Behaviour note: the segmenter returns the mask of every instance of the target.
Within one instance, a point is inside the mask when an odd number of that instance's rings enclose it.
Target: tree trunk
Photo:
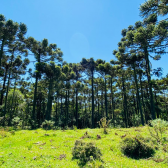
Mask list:
[[[51,120],[52,105],[53,94],[52,89],[53,91],[53,78],[51,77],[49,81],[49,86],[48,91],[49,89],[48,97],[47,110],[46,116],[46,120]]]
[[[35,123],[35,112],[36,102],[37,88],[38,78],[36,73],[35,89],[34,92],[33,108],[32,115],[32,119]],[[32,126],[33,130],[35,127],[34,123]]]
[[[108,118],[107,105],[107,97],[106,84],[106,76],[105,79],[105,104],[106,116],[107,120]]]
[[[113,77],[111,75],[111,94],[112,100],[111,98],[112,103],[111,101],[112,105],[112,109],[113,123],[114,128],[115,126],[115,121],[114,108],[114,95],[112,86],[113,84]]]
[[[145,105],[144,102],[144,98],[142,84],[142,75],[141,74],[139,75],[140,81],[141,93],[142,103],[145,116],[145,123],[147,124],[146,111]]]
[[[78,89],[76,87],[76,118],[75,116],[76,120],[76,126],[78,129]]]
[[[150,71],[149,58],[148,54],[147,47],[145,47],[144,50],[146,62],[147,74],[149,88],[150,96],[150,107],[152,118],[152,119],[156,119],[155,112],[154,103],[153,96],[152,87],[151,78]]]
[[[93,69],[92,71],[92,128],[94,128],[94,96],[93,83],[94,74],[93,73]]]
[[[5,122],[6,109],[7,103],[8,91],[9,91],[10,79],[11,72],[9,72],[8,82],[7,87],[5,99],[5,103],[4,112],[3,116],[4,114],[4,120]],[[5,124],[4,122],[3,125]]]
[[[1,61],[3,56],[3,52],[5,40],[4,36],[2,42],[1,46],[0,55],[0,68],[1,66]]]
[[[133,65],[134,74],[134,78],[136,86],[137,96],[139,107],[141,118],[141,122],[144,127],[144,119],[142,109],[141,103],[139,95],[139,91],[137,79],[136,71],[135,66],[135,62]]]
[[[124,100],[123,104],[124,108],[124,113],[125,125],[127,129],[128,126],[127,113],[127,100],[126,95],[125,82],[124,75],[122,72],[122,80],[123,90]]]
[[[4,94],[5,90],[5,85],[7,76],[8,66],[7,64],[6,67],[3,83],[3,86],[1,92],[1,96],[0,105],[4,104],[3,103]]]

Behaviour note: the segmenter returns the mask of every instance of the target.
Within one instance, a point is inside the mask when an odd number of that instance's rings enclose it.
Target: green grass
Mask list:
[[[0,166],[3,168],[27,168],[32,167],[36,168],[40,167],[65,168],[74,168],[79,167],[79,161],[75,159],[72,159],[72,148],[74,147],[75,141],[80,139],[84,134],[87,131],[91,138],[86,138],[82,141],[89,142],[94,142],[99,149],[101,150],[104,167],[111,168],[164,168],[168,167],[168,159],[165,158],[168,157],[168,153],[163,150],[157,150],[153,158],[145,159],[141,159],[137,160],[129,158],[123,155],[120,150],[120,141],[122,140],[121,136],[130,134],[135,135],[140,134],[145,137],[150,137],[150,135],[147,127],[138,127],[140,128],[118,129],[108,129],[109,134],[103,134],[102,130],[98,129],[94,129],[72,130],[64,130],[66,131],[58,130],[54,130],[46,131],[41,129],[35,130],[26,130],[16,131],[14,136],[9,132],[1,130],[0,133]],[[97,140],[97,134],[101,135],[101,139]]]

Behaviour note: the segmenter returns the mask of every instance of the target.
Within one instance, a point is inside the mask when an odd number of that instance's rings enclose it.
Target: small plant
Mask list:
[[[102,162],[98,161],[95,161],[93,157],[91,156],[89,161],[86,165],[85,168],[104,168],[104,165],[103,167]]]
[[[8,127],[8,132],[15,130],[14,127]]]
[[[14,117],[12,120],[12,124],[13,124],[15,129],[19,128],[19,126],[20,128],[22,124],[22,120],[18,117]]]
[[[81,139],[90,138],[92,137],[88,134],[87,130],[82,137],[81,138]]]
[[[53,127],[54,130],[61,130],[61,127],[57,126]]]
[[[89,161],[90,161],[91,156],[94,160],[98,160],[101,161],[101,157],[102,155],[100,149],[97,148],[94,144],[90,142],[91,143],[87,143],[77,140],[76,139],[75,145],[73,149],[72,154],[74,159],[78,159],[80,160],[80,164],[84,165]]]
[[[166,130],[168,125],[168,122],[160,119],[156,119],[151,121],[150,120],[149,125],[153,126],[151,127],[148,126],[148,130],[149,130],[151,136],[157,140],[157,142],[162,143],[164,141],[163,134]]]
[[[135,137],[128,136],[130,137],[125,137],[120,144],[122,153],[123,153],[127,156],[133,158],[144,158],[151,157],[154,153],[155,152],[153,148],[147,144],[145,143],[145,139],[141,136],[139,135]]]
[[[66,127],[65,125],[64,130],[70,130],[70,129],[67,125]]]
[[[32,149],[32,144],[31,143],[27,146],[29,151],[30,150]]]
[[[11,132],[10,130],[11,135],[15,135],[15,131],[13,129]]]
[[[7,134],[5,130],[4,129],[4,128],[0,130],[0,134],[2,138],[7,137]]]
[[[47,131],[48,130],[53,128],[55,122],[54,122],[50,120],[46,120],[42,123],[41,127]]]
[[[31,128],[31,126],[24,126],[23,129],[26,130],[30,130]]]
[[[73,130],[76,131],[77,130],[77,126],[73,125]]]
[[[107,121],[106,117],[102,117],[104,118],[101,118],[99,122],[98,121],[100,128],[103,128],[103,133],[106,134],[108,133],[107,129],[111,120],[109,120]]]

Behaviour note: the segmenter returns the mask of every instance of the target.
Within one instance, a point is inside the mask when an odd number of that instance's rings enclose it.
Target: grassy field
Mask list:
[[[123,155],[120,150],[120,141],[122,140],[122,136],[126,136],[130,134],[135,135],[140,134],[145,137],[151,137],[147,127],[140,127],[138,128],[133,128],[123,129],[125,128],[117,129],[109,129],[107,134],[103,134],[102,129],[94,129],[72,130],[64,130],[66,131],[58,130],[52,130],[46,131],[41,129],[35,130],[25,130],[15,131],[14,135],[8,131],[1,129],[0,134],[0,166],[3,168],[24,168],[31,167],[35,168],[39,167],[66,168],[74,168],[79,167],[79,161],[76,159],[72,159],[72,148],[74,147],[75,141],[80,139],[84,134],[86,130],[91,137],[89,138],[83,139],[83,141],[88,142],[94,142],[95,144],[102,152],[103,166],[109,168],[164,168],[168,167],[168,161],[167,159],[168,153],[160,147],[152,158],[146,159],[140,159],[138,160],[129,158]],[[101,135],[101,139],[97,139],[97,134]]]

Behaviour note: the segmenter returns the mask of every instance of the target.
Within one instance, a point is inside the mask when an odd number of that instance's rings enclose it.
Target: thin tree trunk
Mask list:
[[[125,81],[123,73],[122,74],[122,78],[123,92],[124,100],[123,104],[124,108],[124,113],[125,123],[126,129],[128,126],[127,113],[127,101],[126,94],[125,85]]]
[[[115,128],[115,121],[114,108],[114,95],[112,86],[113,82],[113,77],[111,75],[111,93],[112,101],[111,99],[112,103],[111,101],[112,105],[112,109],[113,121],[113,125]]]
[[[141,118],[141,122],[144,127],[144,119],[142,109],[141,103],[139,95],[139,91],[137,79],[136,71],[135,67],[135,63],[133,64],[134,76],[136,86],[137,96],[139,107]]]
[[[76,118],[75,116],[76,120],[76,126],[78,129],[78,89],[76,87]]]
[[[107,97],[106,84],[106,76],[105,79],[105,104],[106,116],[107,120],[108,118],[107,105]]]
[[[4,104],[3,103],[3,101],[5,89],[6,84],[5,86],[7,76],[8,66],[7,64],[6,67],[3,83],[3,86],[1,92],[1,96],[0,105]]]
[[[5,99],[5,103],[4,112],[4,121],[5,121],[6,110],[7,102],[8,94],[10,82],[10,78],[11,72],[9,72],[8,82],[7,87]],[[4,125],[5,123],[2,124]]]
[[[1,44],[0,57],[0,68],[1,66],[1,61],[3,56],[3,52],[5,40],[5,37],[3,37],[2,44]]]
[[[33,108],[32,115],[32,119],[35,123],[35,112],[36,102],[37,88],[38,78],[36,73],[35,89],[34,92]],[[32,128],[35,128],[35,125],[32,125]]]
[[[152,87],[151,78],[150,71],[149,58],[148,54],[147,47],[145,47],[144,50],[146,62],[147,72],[148,83],[149,87],[150,97],[150,107],[152,118],[153,119],[155,119],[156,118],[155,113],[154,103],[153,96]]]
[[[94,95],[93,84],[93,80],[94,76],[93,73],[93,69],[92,72],[92,128],[94,128]]]
[[[50,81],[49,84],[49,89],[48,98],[47,109],[46,120],[51,120],[51,115],[52,107],[52,103],[53,91],[52,93],[53,87],[53,78],[51,77],[49,81]]]
[[[141,92],[142,102],[143,108],[145,116],[145,123],[147,124],[146,111],[145,105],[144,102],[144,98],[142,84],[142,78],[141,74],[139,75],[140,81]]]

